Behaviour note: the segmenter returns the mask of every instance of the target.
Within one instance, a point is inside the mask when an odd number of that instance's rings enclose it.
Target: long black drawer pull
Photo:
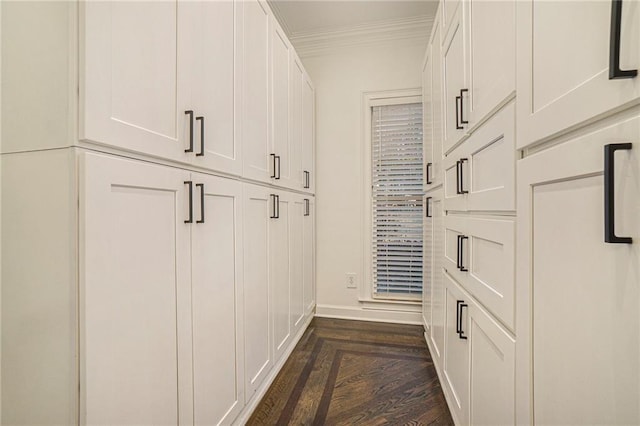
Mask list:
[[[200,189],[200,207],[201,219],[196,221],[196,223],[205,223],[205,208],[204,204],[205,198],[205,192],[204,185],[203,183],[199,183],[194,186],[201,188]]]
[[[619,237],[615,235],[615,201],[614,197],[615,189],[615,152],[619,150],[632,150],[632,143],[605,144],[604,151],[604,209],[605,243],[632,244],[632,237]]]
[[[304,171],[304,187],[305,189],[309,189],[310,187],[310,172],[308,171]]]
[[[467,194],[468,192],[469,191],[464,189],[464,178],[463,173],[464,163],[468,161],[468,159],[466,158],[461,158],[459,162],[460,166],[459,167],[459,180],[460,184],[459,185],[460,189],[459,194]]]
[[[620,70],[620,56],[621,34],[622,8],[622,0],[612,0],[611,7],[610,41],[609,62],[609,79],[624,79],[637,77],[638,69],[626,70]]]
[[[456,161],[456,194],[461,194],[460,187],[460,161]]]
[[[274,178],[276,178],[276,155],[272,153],[270,155],[272,162],[272,169],[273,171],[271,176],[269,177]]]
[[[463,302],[465,301],[458,301],[459,316],[458,314],[459,321],[458,330],[459,338],[465,340],[468,338],[464,335],[463,324],[463,311],[462,313],[463,308],[465,308],[469,306]]]
[[[463,129],[463,128],[459,123],[460,117],[460,113],[459,109],[461,105],[461,98],[460,96],[456,96],[456,129]]]
[[[462,235],[459,236],[460,239],[459,242],[460,262],[459,269],[463,272],[467,272],[468,270],[464,265],[464,246],[463,244],[464,240],[468,240],[468,236]]]
[[[272,202],[272,215],[269,217],[273,219],[278,219],[279,217],[279,195],[273,194],[271,194]]]
[[[433,197],[426,197],[425,202],[425,217],[430,218],[432,217],[432,212],[430,212],[429,206],[431,202],[432,198]]]
[[[460,335],[461,331],[461,317],[460,313],[461,313],[460,305],[464,303],[464,301],[462,300],[457,300],[456,315],[456,333]]]
[[[204,156],[205,149],[204,147],[205,141],[204,143],[205,139],[204,135],[205,131],[204,117],[196,117],[196,121],[200,121],[200,145],[201,143],[200,152],[195,154],[197,155],[195,156]]]
[[[431,169],[433,165],[430,161],[426,165],[426,171],[425,169],[426,179],[426,184],[432,184],[433,182],[431,179]]]
[[[189,134],[189,148],[185,150],[185,153],[193,152],[194,146],[194,113],[192,110],[188,110],[184,112],[186,113],[184,114],[189,115],[189,127],[190,125]]]
[[[469,89],[461,89],[460,92],[460,123],[463,124],[468,124],[468,121],[464,119],[464,98],[463,94],[469,91],[467,90]]]
[[[189,203],[188,201],[189,207],[189,214],[188,219],[183,222],[186,223],[193,223],[193,182],[191,181],[185,181],[184,184],[189,186],[189,190],[188,188],[189,194]]]
[[[458,235],[457,238],[457,261],[456,265],[459,270],[461,267],[461,244],[460,240],[462,236],[463,235]]]
[[[310,216],[310,200],[305,198],[304,201],[304,216]]]

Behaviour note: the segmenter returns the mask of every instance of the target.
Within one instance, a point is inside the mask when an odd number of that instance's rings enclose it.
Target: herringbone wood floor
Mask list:
[[[453,424],[433,363],[425,343],[421,326],[402,325],[319,318],[315,318],[250,419],[247,425],[448,425]]]

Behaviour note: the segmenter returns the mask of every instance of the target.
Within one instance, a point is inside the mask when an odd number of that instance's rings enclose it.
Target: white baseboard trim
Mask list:
[[[305,320],[304,324],[299,331],[290,344],[288,348],[277,363],[273,367],[251,399],[245,406],[233,423],[235,425],[245,425],[262,399],[284,365],[289,358],[294,349],[304,334],[313,318],[314,318],[313,310],[307,314],[308,316]]]
[[[421,312],[411,312],[395,310],[387,310],[367,308],[368,309],[331,305],[317,305],[316,310],[316,316],[319,317],[379,322],[419,325],[422,325]]]

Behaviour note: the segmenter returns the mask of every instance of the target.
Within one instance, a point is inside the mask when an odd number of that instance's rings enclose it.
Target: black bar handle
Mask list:
[[[460,335],[461,331],[461,312],[460,305],[464,303],[464,301],[462,300],[457,300],[456,315],[456,333]]]
[[[464,116],[464,107],[463,109],[464,102],[464,98],[463,94],[469,91],[467,90],[469,89],[461,89],[460,92],[460,123],[463,124],[468,124],[468,121],[463,118]]]
[[[279,212],[280,214],[280,204],[279,195],[276,195],[276,204],[277,210],[276,219],[279,219],[280,217]]]
[[[204,156],[205,149],[204,148],[205,140],[204,136],[205,126],[204,121],[204,117],[200,116],[202,117],[196,117],[196,121],[200,121],[200,141],[201,143],[200,152],[195,154],[197,155],[195,156]]]
[[[192,110],[188,110],[184,112],[186,113],[184,114],[189,115],[189,124],[190,128],[189,133],[189,148],[185,150],[185,153],[188,153],[193,152],[194,146],[194,113]]]
[[[277,177],[274,178],[277,180],[279,180],[281,176],[281,157],[277,155],[275,157],[277,161]]]
[[[310,187],[310,172],[308,171],[304,171],[304,187],[305,189],[309,189]]]
[[[431,174],[430,172],[433,165],[433,163],[429,162],[426,165],[426,171],[425,169],[426,179],[426,184],[432,184],[433,182],[431,179]]]
[[[276,156],[273,152],[270,156],[272,160],[272,169],[273,171],[271,176],[269,177],[274,178],[276,178]]]
[[[430,218],[432,217],[432,213],[430,213],[430,209],[429,208],[430,202],[432,199],[432,197],[426,197],[425,202],[425,217]]]
[[[278,218],[277,211],[276,202],[277,204],[276,198],[277,200],[277,195],[275,194],[270,194],[270,195],[272,202],[272,213],[270,217],[272,219],[276,219]]]
[[[461,194],[460,187],[460,161],[456,161],[456,194]]]
[[[305,198],[304,201],[304,216],[310,216],[310,200]]]
[[[463,308],[465,308],[469,306],[463,302],[465,301],[460,301],[459,308],[459,338],[465,340],[468,338],[464,335],[463,324],[463,311],[462,313]]]
[[[185,181],[184,184],[189,186],[189,203],[188,201],[189,206],[189,214],[188,219],[184,221],[185,224],[189,223],[193,223],[193,182],[191,181]]]
[[[622,4],[623,0],[612,0],[611,7],[610,41],[609,62],[609,79],[625,79],[637,77],[638,69],[628,70],[620,70],[621,24],[622,18]]]
[[[462,235],[457,235],[457,261],[456,265],[459,270],[461,267],[461,249],[460,251],[461,246],[460,239]]]
[[[461,103],[461,98],[460,96],[456,96],[456,129],[463,129],[463,127],[459,125],[459,118],[460,114],[459,110],[459,106]]]
[[[465,268],[463,260],[464,260],[464,246],[463,244],[464,240],[468,240],[468,236],[462,235],[459,236],[460,239],[459,242],[460,259],[460,263],[459,270],[463,272],[467,272],[468,270],[469,269]]]
[[[460,180],[459,178],[460,185],[459,183],[460,190],[459,194],[467,194],[468,192],[469,191],[464,189],[464,178],[463,173],[464,163],[468,161],[468,159],[467,158],[463,158],[458,162],[460,163],[459,172]]]
[[[615,202],[614,198],[615,188],[615,152],[619,150],[632,150],[632,143],[619,143],[615,144],[609,144],[604,146],[604,203],[605,243],[632,244],[632,237],[619,237],[615,235]]]
[[[205,215],[204,198],[205,192],[204,185],[203,183],[199,183],[194,186],[201,188],[200,189],[200,209],[201,219],[196,221],[196,223],[205,223]]]

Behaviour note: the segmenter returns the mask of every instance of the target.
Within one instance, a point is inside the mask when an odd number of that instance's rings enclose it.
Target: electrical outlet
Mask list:
[[[357,288],[357,274],[353,273],[347,273],[346,276],[346,287],[349,288]]]

